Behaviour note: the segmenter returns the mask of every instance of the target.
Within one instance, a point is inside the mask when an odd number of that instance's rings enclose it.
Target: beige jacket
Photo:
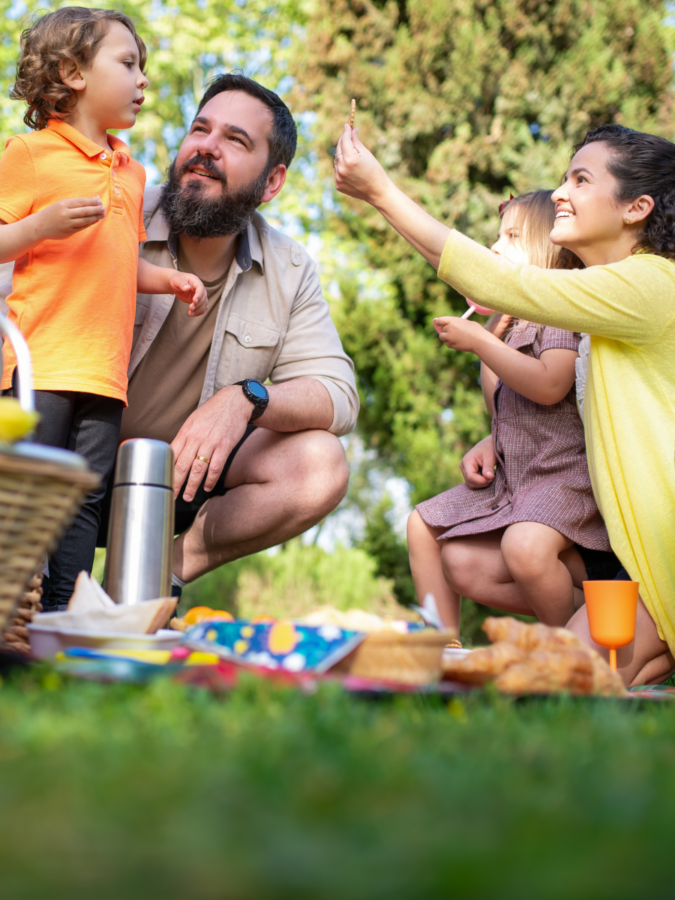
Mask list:
[[[247,378],[278,383],[301,377],[313,377],[327,388],[333,404],[333,420],[329,430],[336,435],[346,434],[354,428],[359,408],[353,363],[345,353],[322,292],[314,264],[302,246],[269,226],[257,212],[239,244],[237,262],[241,270],[227,296],[221,298],[200,405],[219,389]],[[133,373],[157,335],[172,306],[174,296],[138,294],[129,378]],[[169,237],[168,226],[158,206],[160,186],[149,186],[145,192],[144,217],[147,239],[141,248],[141,255],[150,262],[165,267],[176,266],[176,254]]]
[[[228,295],[221,299],[200,405],[224,386],[249,378],[280,383],[299,377],[311,377],[322,383],[329,392],[333,405],[333,419],[329,430],[336,435],[346,434],[354,428],[359,408],[353,363],[345,353],[323,296],[314,264],[302,246],[269,226],[257,212],[238,248],[237,259],[241,271]],[[129,376],[133,373],[158,333],[172,306],[174,296],[138,294]],[[166,267],[176,266],[175,248],[170,247],[168,227],[158,207],[159,186],[148,186],[145,193],[144,219],[148,240],[141,246],[141,255],[152,263]],[[0,312],[6,312],[5,297],[10,293],[13,263],[0,266]]]

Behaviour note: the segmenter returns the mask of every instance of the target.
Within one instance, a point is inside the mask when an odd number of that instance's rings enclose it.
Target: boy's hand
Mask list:
[[[475,352],[474,347],[484,331],[483,327],[480,323],[457,317],[440,317],[432,320],[441,340],[450,348],[462,351]]]
[[[101,220],[105,215],[105,209],[99,197],[93,198],[78,198],[59,201],[36,213],[36,223],[41,239],[63,240]]]
[[[170,287],[171,291],[181,301],[189,304],[189,308],[188,312],[191,317],[203,315],[207,310],[208,306],[208,299],[207,292],[201,280],[196,276],[190,273],[185,273],[174,271],[170,277]]]

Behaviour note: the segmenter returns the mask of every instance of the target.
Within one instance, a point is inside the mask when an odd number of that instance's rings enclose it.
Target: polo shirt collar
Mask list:
[[[75,146],[89,158],[100,157],[101,153],[101,147],[82,134],[77,130],[64,121],[57,119],[49,119],[47,128],[55,132]],[[108,142],[112,152],[118,152],[126,157],[128,162],[131,155],[128,146],[122,141],[114,135],[108,134]]]

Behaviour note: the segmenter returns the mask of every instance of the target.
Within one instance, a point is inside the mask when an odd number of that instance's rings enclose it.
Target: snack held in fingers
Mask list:
[[[350,111],[348,123],[350,128],[354,127],[355,116],[356,110],[356,100],[352,98],[350,106]]]

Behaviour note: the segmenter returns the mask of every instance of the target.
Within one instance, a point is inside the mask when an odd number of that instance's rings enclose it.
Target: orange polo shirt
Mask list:
[[[32,357],[35,389],[41,390],[81,391],[121,399],[126,404],[127,376],[134,322],[139,242],[146,239],[142,217],[145,170],[131,158],[128,146],[110,134],[108,152],[62,121],[50,120],[46,129],[11,137],[0,160],[0,219],[11,224],[62,199],[100,197],[106,211],[105,219],[63,240],[45,240],[15,262],[11,295],[7,299],[10,320],[15,322],[28,342]],[[9,388],[16,360],[9,343],[5,341],[2,389]]]

